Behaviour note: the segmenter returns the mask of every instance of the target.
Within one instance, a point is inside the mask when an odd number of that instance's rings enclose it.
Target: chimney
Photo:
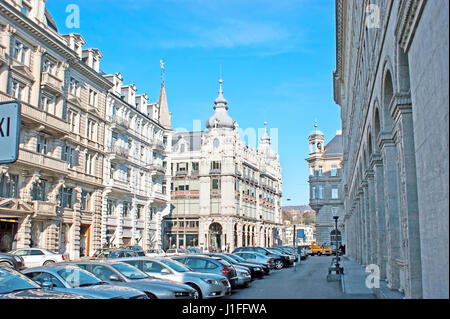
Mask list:
[[[87,49],[82,51],[82,58],[86,65],[90,67],[96,71],[97,72],[99,72],[100,68],[100,61],[102,57],[101,52],[97,49]]]
[[[121,88],[121,94],[126,102],[135,107],[136,107],[136,92],[137,90],[135,85],[133,84],[129,85],[128,85]]]

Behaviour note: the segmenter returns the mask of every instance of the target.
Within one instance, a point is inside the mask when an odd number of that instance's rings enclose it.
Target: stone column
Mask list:
[[[124,220],[123,213],[123,206],[124,204],[122,200],[117,202],[119,203],[118,204],[115,209],[117,218],[117,225],[115,233],[114,245],[117,246],[121,246],[123,243],[123,224]]]
[[[73,198],[73,206],[72,225],[70,229],[71,234],[70,235],[70,240],[71,240],[70,244],[71,250],[69,253],[71,260],[78,259],[80,258],[80,249],[81,241],[80,243],[81,237],[80,233],[81,227],[81,214],[80,210],[81,206],[81,195],[82,189],[77,186],[72,194]]]
[[[109,195],[111,192],[111,190],[106,190],[102,193],[101,202],[101,220],[100,241],[100,245],[103,247],[107,242],[107,204]]]
[[[31,215],[25,215],[24,219],[19,219],[19,222],[17,234],[17,248],[26,248],[30,247],[31,231]]]
[[[401,232],[403,257],[405,264],[405,294],[406,298],[422,298],[422,283],[421,250],[418,199],[414,135],[411,99],[409,94],[397,94],[395,97],[393,115],[396,129],[394,138],[396,141],[398,153],[399,179],[400,203]]]
[[[369,242],[369,264],[377,264],[377,240],[376,236],[377,232],[376,222],[375,207],[375,200],[374,177],[374,173],[372,169],[368,168],[365,173],[365,177],[367,180],[367,185],[368,201],[367,199],[368,207],[368,220],[370,225]]]
[[[91,254],[102,247],[103,243],[102,241],[103,231],[103,213],[105,214],[106,216],[106,211],[104,213],[103,211],[103,193],[101,189],[97,189],[92,195],[94,203],[94,210],[90,213],[92,214],[91,237],[91,248],[89,253]],[[106,236],[106,230],[105,233]]]
[[[132,227],[131,231],[132,235],[131,242],[132,245],[136,245],[137,243],[136,239],[137,225],[137,204],[135,199],[133,198],[132,202],[131,217],[131,223]]]
[[[243,232],[242,227],[242,225],[238,223],[237,228],[237,245],[238,247],[242,247],[243,246],[242,237]]]
[[[400,286],[399,269],[397,262],[400,256],[400,238],[399,215],[399,206],[397,172],[397,168],[396,147],[390,135],[385,133],[381,135],[380,143],[380,147],[382,154],[384,165],[384,186],[385,200],[386,222],[388,251],[387,274],[388,286],[392,289],[399,289]]]
[[[364,226],[364,231],[365,235],[364,242],[364,265],[366,265],[370,264],[371,252],[371,244],[370,235],[371,231],[370,226],[369,200],[368,195],[368,185],[367,181],[364,180],[362,183],[363,199],[363,204]]]
[[[375,235],[376,241],[376,262],[380,269],[380,280],[386,280],[387,247],[386,239],[387,235],[386,226],[385,211],[384,188],[384,172],[383,163],[379,154],[373,154],[371,161],[371,165],[374,170],[374,187],[375,203],[374,201],[375,209],[375,219],[376,227],[377,231]]]

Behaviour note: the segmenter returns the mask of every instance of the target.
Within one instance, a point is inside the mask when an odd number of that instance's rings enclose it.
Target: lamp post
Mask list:
[[[335,235],[336,253],[336,257],[335,268],[336,274],[342,274],[343,272],[343,268],[340,267],[339,260],[339,248],[338,243],[339,245],[338,236],[338,228],[337,224],[339,216],[336,214],[334,214],[333,217],[335,221]]]

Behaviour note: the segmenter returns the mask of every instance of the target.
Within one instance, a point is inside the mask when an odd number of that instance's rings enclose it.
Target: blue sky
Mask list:
[[[335,67],[335,36],[334,1],[329,0],[88,0],[47,0],[47,7],[56,21],[60,33],[64,34],[73,32],[82,34],[87,43],[85,48],[98,48],[102,53],[101,69],[107,73],[121,72],[126,84],[133,83],[137,85],[138,93],[148,93],[152,102],[157,100],[160,87],[160,59],[164,59],[166,68],[165,84],[174,128],[193,129],[193,120],[201,120],[203,128],[206,120],[213,112],[213,101],[217,97],[219,72],[221,63],[224,83],[224,95],[229,103],[229,113],[242,129],[264,127],[264,121],[268,121],[270,127],[278,129],[278,147],[283,173],[283,205],[300,205],[308,203],[308,167],[305,160],[308,156],[308,137],[316,119],[328,142],[340,128],[339,107],[333,102],[332,73]],[[77,4],[80,9],[80,29],[69,29],[65,24],[68,14],[65,7],[70,4]]]

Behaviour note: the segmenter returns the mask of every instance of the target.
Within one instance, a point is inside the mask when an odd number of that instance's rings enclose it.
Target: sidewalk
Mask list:
[[[389,289],[385,281],[380,281],[380,288],[370,289],[366,287],[365,281],[369,273],[365,273],[365,267],[356,262],[353,258],[346,256],[341,257],[341,264],[344,269],[344,274],[341,278],[342,291],[346,294],[362,295],[360,294],[369,295],[369,294],[379,299],[403,299],[404,297],[402,293]]]
[[[365,283],[368,273],[365,272],[365,267],[359,264],[354,260],[347,256],[343,256],[340,261],[341,265],[344,269],[344,275],[341,276],[341,283],[342,289],[345,294],[353,294],[362,295],[360,294],[369,295],[374,295],[372,289],[367,288]]]

